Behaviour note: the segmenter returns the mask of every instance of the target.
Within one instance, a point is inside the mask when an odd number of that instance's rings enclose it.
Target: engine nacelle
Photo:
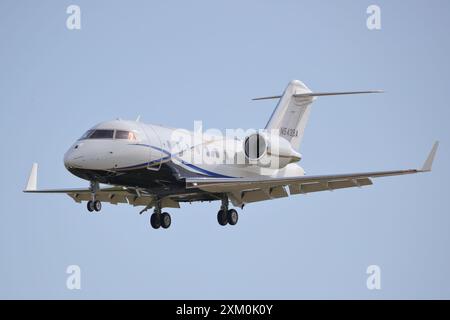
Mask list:
[[[290,163],[297,162],[301,159],[301,155],[293,149],[289,141],[278,135],[271,135],[265,132],[259,132],[250,135],[245,138],[243,144],[243,149],[245,157],[249,164],[257,165],[263,167],[274,168],[282,168]]]

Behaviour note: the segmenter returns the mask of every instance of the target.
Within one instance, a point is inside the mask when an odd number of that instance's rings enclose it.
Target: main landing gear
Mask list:
[[[228,199],[225,195],[222,199],[222,204],[220,209],[218,212],[217,217],[218,223],[222,226],[224,226],[228,224],[232,225],[236,225],[239,217],[237,211],[234,209],[228,209]]]
[[[158,201],[155,207],[154,213],[152,214],[150,218],[150,222],[151,226],[155,229],[159,229],[161,226],[164,230],[165,229],[169,228],[171,224],[171,218],[170,214],[166,212],[162,213],[161,214],[161,209],[159,201]]]

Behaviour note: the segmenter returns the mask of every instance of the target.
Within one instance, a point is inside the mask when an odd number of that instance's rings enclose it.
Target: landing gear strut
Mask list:
[[[224,226],[228,224],[232,225],[236,225],[238,221],[238,214],[236,210],[234,209],[228,209],[228,205],[229,201],[228,202],[228,197],[224,196],[222,199],[222,204],[220,209],[218,212],[217,217],[218,223],[222,226]]]
[[[164,230],[165,229],[169,228],[171,224],[171,217],[168,212],[161,213],[160,201],[157,201],[154,212],[151,216],[150,218],[150,222],[151,226],[155,229],[159,229],[161,226]]]

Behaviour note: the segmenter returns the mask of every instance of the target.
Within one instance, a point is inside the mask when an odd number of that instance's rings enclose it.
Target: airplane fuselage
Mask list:
[[[237,137],[225,137],[218,135],[198,135],[191,131],[146,124],[135,121],[116,120],[101,123],[88,130],[85,135],[75,142],[66,153],[64,157],[65,167],[73,174],[85,180],[114,185],[149,189],[154,193],[162,195],[177,192],[185,192],[183,178],[190,177],[240,178],[245,177],[266,176],[283,177],[304,175],[303,169],[295,163],[300,159],[300,155],[289,147],[277,147],[278,153],[282,152],[281,157],[277,154],[263,165],[258,165],[258,159],[252,162],[248,160],[244,153],[244,141]]]

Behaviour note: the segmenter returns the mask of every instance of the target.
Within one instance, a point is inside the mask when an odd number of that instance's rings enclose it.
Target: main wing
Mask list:
[[[246,203],[266,200],[288,196],[285,187],[288,187],[290,195],[330,190],[345,188],[366,186],[372,184],[371,178],[419,173],[431,171],[433,162],[439,143],[435,142],[428,156],[421,169],[413,169],[356,173],[328,175],[302,176],[292,177],[270,178],[261,177],[253,178],[186,178],[186,188],[189,189],[197,188],[204,191],[212,193],[227,193],[234,205],[240,206]]]
[[[155,196],[142,189],[117,186],[107,187],[101,188],[95,192],[95,199],[112,204],[125,203],[135,206],[153,206],[156,200]],[[92,199],[92,190],[88,188],[72,188],[50,189],[37,189],[37,174],[38,166],[35,162],[32,167],[28,181],[25,190],[22,192],[29,193],[37,193],[66,194],[72,198],[75,201],[79,203],[83,201],[88,201]],[[179,206],[178,202],[172,200],[172,199],[168,197],[160,200],[163,207],[173,207],[178,208]]]

